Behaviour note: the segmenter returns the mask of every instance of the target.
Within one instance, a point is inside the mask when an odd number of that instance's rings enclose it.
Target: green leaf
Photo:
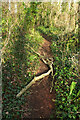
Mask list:
[[[78,97],[80,94],[80,89],[77,94]]]
[[[74,88],[75,88],[76,82],[72,82],[70,87],[70,91],[69,95],[71,95]]]
[[[70,117],[68,118],[72,118],[71,114],[67,115]]]
[[[35,56],[33,55],[28,58],[32,61],[33,59],[34,61]]]
[[[62,110],[63,106],[62,105],[59,106]]]
[[[76,119],[76,116],[73,115],[73,119]]]
[[[63,84],[63,81],[61,81],[61,84]]]
[[[65,98],[62,98],[62,101],[65,101]]]
[[[77,111],[77,107],[74,106],[73,110],[74,108],[74,111]]]

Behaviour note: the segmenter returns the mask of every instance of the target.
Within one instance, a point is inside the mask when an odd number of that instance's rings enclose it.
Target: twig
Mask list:
[[[50,94],[52,92],[53,88],[54,77],[57,75],[55,74],[54,73],[53,78],[51,83]]]
[[[29,44],[26,45],[35,53],[40,57],[45,64],[48,64],[46,60],[45,61],[44,56],[40,55],[40,53],[36,52],[32,47],[31,48]]]
[[[57,114],[60,114],[64,112],[65,114],[69,114],[68,113],[64,111],[60,112],[62,111],[57,111]],[[79,110],[78,112],[77,110],[76,114],[80,114]],[[70,112],[72,114],[75,112]]]

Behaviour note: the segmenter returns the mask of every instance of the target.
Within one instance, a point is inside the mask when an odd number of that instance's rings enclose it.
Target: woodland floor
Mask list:
[[[55,111],[55,103],[51,100],[54,99],[55,99],[55,91],[53,90],[51,94],[50,91],[50,87],[52,78],[49,76],[48,76],[44,78],[38,82],[37,82],[33,85],[32,86],[30,89],[30,94],[26,96],[28,97],[24,98],[26,99],[26,103],[25,104],[22,108],[23,112],[24,110],[23,117],[24,118],[50,118],[50,115],[54,113]],[[47,36],[42,35],[44,38],[42,46],[39,50],[38,52],[42,55],[45,55],[47,57],[53,57],[52,53],[51,55],[51,50],[50,48],[51,42],[50,40],[45,37]],[[37,71],[36,70],[36,75],[39,75],[47,71],[48,71],[49,68],[40,60],[40,65]]]

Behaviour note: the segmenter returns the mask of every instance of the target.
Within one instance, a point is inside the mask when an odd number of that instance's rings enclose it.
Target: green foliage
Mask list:
[[[43,26],[40,26],[36,29],[38,30],[44,34],[52,38],[52,40],[57,40],[58,39],[57,35],[58,33],[58,31],[59,27],[58,29],[55,27],[53,27],[47,28]]]
[[[52,43],[51,47],[54,57],[55,61],[54,62],[55,80],[56,78],[55,83],[56,96],[56,116],[61,119],[78,119],[76,118],[80,116],[79,115],[78,113],[80,105],[79,104],[79,97],[80,93],[79,88],[79,80],[78,71],[77,69],[78,63],[77,61],[79,60],[78,57],[76,58],[72,61],[73,54],[75,57],[76,55],[76,54],[79,50],[78,51],[77,45],[79,41],[78,38],[78,34],[71,33],[66,35],[67,34],[62,35],[62,33],[64,31],[60,31],[60,29],[55,27],[51,27],[47,28],[42,26],[39,26],[37,29],[42,33],[52,38]],[[50,117],[53,118],[53,116]],[[59,35],[60,33],[61,35]],[[74,48],[75,46],[75,50]],[[75,61],[75,65],[74,63]]]
[[[79,95],[79,81],[78,73],[77,68],[76,70],[77,62],[76,64],[75,62],[76,66],[74,65],[73,64],[72,59],[70,60],[72,61],[68,60],[71,58],[72,58],[73,53],[73,52],[77,52],[77,48],[76,46],[74,51],[72,47],[71,46],[71,50],[70,48],[68,52],[67,49],[67,42],[63,41],[64,40],[60,41],[60,39],[57,39],[57,41],[53,41],[53,42],[51,46],[52,51],[54,55],[55,63],[54,61],[55,76],[56,74],[55,79],[56,79],[55,86],[57,96],[56,97],[56,114],[58,118],[65,119],[78,119],[76,118],[80,116],[79,115],[77,112],[79,111],[80,104],[79,106],[79,96],[78,97],[77,94]],[[67,38],[65,39],[69,39],[69,41],[74,42],[72,41],[73,37],[72,36],[72,40],[70,36],[70,38]],[[64,34],[63,38],[65,38],[65,36]],[[75,35],[74,37],[76,37]],[[77,58],[76,60],[78,60]],[[75,44],[74,45],[75,47]]]
[[[55,21],[56,15],[59,20],[59,24],[61,15],[56,12],[59,11],[55,8],[59,6],[56,6],[52,5],[52,8],[50,7],[50,3],[30,2],[32,3],[27,4],[23,3],[17,3],[19,9],[18,10],[17,14],[14,13],[14,9],[10,12],[8,9],[8,4],[4,3],[3,2],[2,16],[3,14],[2,21],[2,44],[1,42],[2,48],[2,67],[3,91],[3,118],[6,119],[20,119],[23,113],[22,109],[23,103],[25,106],[25,96],[30,93],[29,91],[23,95],[18,99],[16,99],[16,95],[25,85],[29,83],[32,78],[36,74],[32,71],[35,71],[37,66],[39,65],[39,59],[37,55],[26,45],[28,45],[34,49],[36,52],[40,46],[40,43],[42,43],[43,38],[41,37],[39,32],[43,33],[45,35],[49,38],[50,38],[52,42],[51,48],[55,60],[54,63],[55,81],[56,99],[55,106],[56,104],[56,116],[60,119],[77,119],[79,116],[78,112],[80,107],[79,102],[80,98],[79,81],[80,76],[79,78],[78,62],[78,58],[76,54],[79,54],[79,48],[77,48],[78,44],[79,44],[78,33],[70,33],[64,34],[66,33],[61,30],[63,30],[67,27],[63,25],[61,26],[55,27]],[[62,8],[62,12],[67,12],[68,7],[64,7],[68,4],[67,3],[63,3]],[[72,16],[74,11],[70,11],[70,16]],[[12,3],[12,6],[14,6],[14,3]],[[50,24],[52,20],[52,24],[50,26]],[[51,115],[51,118],[53,118],[53,115]],[[51,11],[53,9],[52,14]],[[76,19],[75,24],[77,21]]]
[[[42,26],[39,26],[38,29],[40,32],[52,38],[52,43],[51,47],[54,57],[55,61],[54,62],[55,80],[55,87],[54,87],[56,91],[56,103],[55,101],[56,107],[56,116],[61,119],[75,119],[79,118],[79,113],[78,115],[79,107],[80,107],[79,103],[80,97],[79,99],[80,94],[79,87],[79,72],[78,63],[79,59],[75,56],[79,56],[78,50],[79,52],[78,46],[77,48],[79,41],[77,32],[76,34],[72,33],[63,34],[64,32],[60,30],[60,28],[55,27],[51,27],[47,28]],[[53,116],[50,117],[53,118]],[[74,60],[73,58],[74,55]]]

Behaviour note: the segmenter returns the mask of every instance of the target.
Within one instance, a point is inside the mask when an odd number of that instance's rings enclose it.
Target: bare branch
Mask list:
[[[52,74],[51,75],[53,76],[53,58],[48,59],[48,57],[46,61],[44,58],[44,57],[37,52],[31,47],[27,44],[28,47],[33,50],[34,54],[35,53],[41,58],[43,62],[49,66],[50,70],[46,73],[41,74],[40,76],[34,77],[34,79],[24,88],[18,93],[16,97],[19,97],[29,88],[37,81],[45,77],[46,76],[48,76],[51,72]]]
[[[37,81],[47,76],[51,73],[51,68],[48,72],[43,74],[39,76],[34,78],[29,84],[18,93],[16,97],[19,97],[29,88]]]

